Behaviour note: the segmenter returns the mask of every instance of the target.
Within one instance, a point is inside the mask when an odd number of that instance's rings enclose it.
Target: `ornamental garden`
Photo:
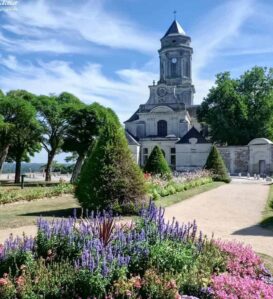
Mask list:
[[[177,173],[172,171],[166,161],[160,147],[156,146],[150,155],[143,170],[135,163],[129,150],[124,130],[114,112],[98,104],[86,105],[71,94],[65,93],[58,96],[36,96],[24,91],[13,91],[7,94],[2,94],[0,99],[1,129],[1,161],[15,161],[17,170],[15,178],[17,184],[20,180],[20,171],[21,163],[42,146],[47,149],[46,182],[51,180],[51,168],[55,155],[61,150],[73,153],[76,160],[72,174],[71,183],[61,183],[56,185],[28,186],[21,190],[15,185],[4,185],[0,187],[0,203],[5,204],[23,200],[30,201],[70,193],[74,194],[82,208],[81,216],[76,210],[67,218],[49,220],[37,217],[37,234],[34,238],[27,235],[20,237],[11,235],[0,247],[0,298],[6,299],[67,298],[97,299],[124,298],[146,299],[227,298],[273,298],[273,280],[270,272],[264,264],[262,259],[248,246],[235,242],[225,242],[203,234],[194,221],[190,223],[179,223],[174,219],[168,222],[164,217],[164,206],[177,202],[191,190],[201,190],[205,186],[217,186],[231,181],[217,148],[213,145],[204,169],[188,173]],[[12,110],[14,118],[9,117]]]

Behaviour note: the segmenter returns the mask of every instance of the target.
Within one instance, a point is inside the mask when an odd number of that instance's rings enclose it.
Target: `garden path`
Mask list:
[[[180,222],[188,222],[195,219],[199,228],[210,237],[214,233],[214,238],[218,238],[230,240],[237,240],[251,245],[256,252],[262,253],[273,256],[273,232],[263,228],[258,224],[262,217],[261,213],[264,209],[269,191],[269,185],[264,182],[258,181],[252,181],[240,179],[234,179],[232,183],[223,185],[215,189],[202,193],[184,201],[166,208],[165,217],[171,220],[173,216]]]
[[[263,182],[257,181],[251,181],[239,179],[234,179],[231,184],[223,185],[215,189],[202,193],[184,201],[166,208],[165,216],[169,219],[175,218],[180,222],[187,222],[196,219],[198,226],[203,232],[210,237],[214,232],[214,237],[231,240],[235,239],[249,244],[258,252],[273,256],[273,232],[269,230],[261,228],[258,224],[262,217],[261,214],[265,206],[269,190],[269,186]],[[10,233],[21,236],[24,231],[28,235],[35,236],[37,231],[34,225],[20,226],[22,227],[1,229],[0,232],[0,243],[7,239]]]

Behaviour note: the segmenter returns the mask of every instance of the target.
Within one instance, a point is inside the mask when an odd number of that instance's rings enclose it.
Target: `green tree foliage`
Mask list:
[[[105,117],[103,126],[101,127],[99,136],[94,146],[86,160],[82,169],[76,191],[76,195],[79,201],[84,208],[88,208],[93,210],[112,209],[121,213],[132,212],[141,207],[145,194],[145,187],[143,175],[139,167],[133,160],[127,142],[125,135],[124,130],[117,119],[116,115],[110,109],[104,109],[101,112]]]
[[[41,146],[40,144],[42,137],[42,128],[36,118],[36,110],[32,104],[31,104],[36,97],[32,94],[23,90],[16,90],[6,93],[10,101],[19,101],[24,104],[24,105],[25,113],[25,122],[14,122],[14,133],[12,139],[12,143],[9,149],[8,156],[8,161],[14,161],[16,165],[15,170],[15,183],[20,183],[21,166],[21,162],[30,162],[30,156],[32,156],[37,152],[41,150]]]
[[[16,95],[16,91],[12,91],[6,95],[1,94],[0,98],[0,168],[1,168],[8,155],[9,151],[11,151],[11,158],[16,154],[17,168],[17,175],[16,180],[18,183],[18,175],[20,177],[20,166],[22,159],[28,155],[26,154],[33,153],[39,150],[39,142],[41,135],[41,130],[38,123],[35,118],[36,117],[36,113],[35,109],[29,101]]]
[[[69,125],[68,122],[69,115],[84,105],[78,98],[73,95],[65,92],[57,96],[53,95],[49,96],[39,96],[35,104],[37,108],[38,112],[38,118],[42,126],[44,131],[42,143],[43,146],[47,152],[48,156],[47,163],[45,171],[46,175],[46,181],[51,181],[51,169],[52,163],[56,154],[58,154],[61,150],[65,133]]]
[[[210,134],[211,140],[222,144],[237,145],[246,144],[254,138],[263,137],[273,139],[273,69],[268,69],[259,67],[256,67],[246,72],[238,79],[232,79],[229,72],[218,74],[216,77],[215,87],[211,88],[209,93],[198,110],[198,121],[207,123],[210,128]]]
[[[211,171],[212,173],[213,180],[217,181],[221,181],[229,183],[230,182],[230,178],[227,172],[227,170],[224,162],[218,150],[214,144],[211,149],[210,153],[208,157],[204,168]]]
[[[165,158],[161,149],[157,146],[155,146],[148,159],[144,168],[144,171],[148,173],[154,174],[158,174],[162,176],[169,176],[171,175],[171,171],[169,166]]]
[[[75,166],[72,173],[71,182],[73,183],[77,181],[80,172],[88,151],[94,143],[95,138],[98,134],[101,122],[100,117],[100,110],[103,108],[98,104],[96,103],[91,105],[83,107],[79,109],[72,112],[68,117],[68,121],[69,125],[65,133],[64,142],[62,148],[65,152],[69,152],[76,153],[76,161]]]

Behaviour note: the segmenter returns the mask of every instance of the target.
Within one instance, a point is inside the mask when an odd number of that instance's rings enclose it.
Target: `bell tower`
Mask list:
[[[164,84],[170,86],[176,86],[176,90],[175,92],[179,100],[183,102],[188,106],[193,104],[194,87],[192,84],[192,56],[193,50],[191,46],[191,38],[187,36],[185,32],[179,23],[175,20],[174,20],[164,36],[161,39],[161,47],[158,52],[159,52],[160,66],[160,78],[157,84]]]
[[[190,45],[191,39],[190,37],[186,35],[180,24],[175,20],[174,20],[170,27],[164,36],[161,40],[161,47],[159,51],[160,65],[160,78],[159,83],[164,83],[172,85],[179,85],[185,83],[192,83],[191,68],[191,63],[193,50]]]

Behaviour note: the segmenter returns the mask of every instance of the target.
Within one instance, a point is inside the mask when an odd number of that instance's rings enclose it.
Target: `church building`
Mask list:
[[[169,164],[174,170],[181,171],[189,170],[203,167],[211,148],[211,144],[205,138],[200,125],[197,121],[196,112],[198,105],[194,105],[194,98],[195,88],[192,81],[192,58],[193,50],[191,46],[191,39],[185,32],[178,22],[175,19],[165,34],[161,39],[161,46],[159,50],[160,75],[158,81],[149,86],[150,91],[150,95],[148,100],[145,104],[141,104],[137,110],[125,123],[126,136],[131,150],[137,163],[144,166],[149,156],[155,145],[157,145],[162,149],[166,159]],[[271,141],[261,138],[250,142],[249,145],[241,146],[218,147],[226,163],[227,167],[231,173],[245,173],[249,172],[262,173],[271,173],[273,169],[273,145]],[[252,161],[254,155],[257,147],[257,142],[259,146],[259,153],[257,158]]]

